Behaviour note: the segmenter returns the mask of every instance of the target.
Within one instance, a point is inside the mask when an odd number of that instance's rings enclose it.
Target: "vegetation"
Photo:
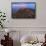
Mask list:
[[[0,27],[3,28],[5,26],[3,26],[6,19],[6,17],[5,13],[0,11]]]

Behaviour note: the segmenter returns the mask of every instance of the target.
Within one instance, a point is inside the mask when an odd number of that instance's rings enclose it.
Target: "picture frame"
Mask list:
[[[32,19],[36,18],[36,2],[12,2],[11,5],[11,17],[14,19],[30,19],[28,18]]]

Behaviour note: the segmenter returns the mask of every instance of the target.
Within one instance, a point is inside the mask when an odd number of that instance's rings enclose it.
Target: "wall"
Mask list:
[[[20,37],[23,36],[23,35],[28,33],[28,31],[30,35],[31,31],[38,31],[39,32],[40,31],[46,31],[46,8],[45,3],[46,5],[46,0],[0,0],[0,10],[1,10],[6,13],[6,14],[8,21],[5,22],[5,26],[9,28],[7,29],[11,29],[13,32],[13,30],[16,31],[20,31]],[[37,6],[36,13],[36,19],[12,19],[11,16],[11,2],[36,2],[36,8]],[[16,34],[16,37],[19,38],[17,36],[19,35]],[[46,33],[46,32],[43,32],[45,33]],[[13,28],[12,29],[12,27],[13,27]],[[17,39],[17,40],[18,40],[19,39]],[[16,44],[18,46],[17,44],[19,43]],[[19,45],[20,45],[21,44],[19,44]],[[37,32],[36,32],[36,33],[37,33]]]
[[[45,3],[46,5],[46,0],[41,0],[43,1],[39,0],[0,0],[0,10],[1,10],[6,13],[6,14],[8,21],[5,25],[7,27],[46,27],[46,8]],[[12,19],[11,16],[11,2],[36,2],[36,8],[37,6],[36,11],[36,19]]]

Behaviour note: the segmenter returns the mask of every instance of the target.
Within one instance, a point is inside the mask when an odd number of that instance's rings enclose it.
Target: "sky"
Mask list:
[[[28,8],[35,9],[36,5],[35,7],[36,4],[34,3],[27,3],[29,4],[25,3],[26,4],[22,3],[23,4],[20,3],[18,4],[12,4],[13,11],[16,11],[20,9],[21,8]]]

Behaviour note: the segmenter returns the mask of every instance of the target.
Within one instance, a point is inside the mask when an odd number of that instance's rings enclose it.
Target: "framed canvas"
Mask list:
[[[13,19],[17,18],[21,19],[19,18],[24,19],[22,18],[26,19],[24,18],[31,18],[29,19],[33,18],[32,19],[36,18],[36,3],[34,2],[12,2],[11,5],[11,16]]]

